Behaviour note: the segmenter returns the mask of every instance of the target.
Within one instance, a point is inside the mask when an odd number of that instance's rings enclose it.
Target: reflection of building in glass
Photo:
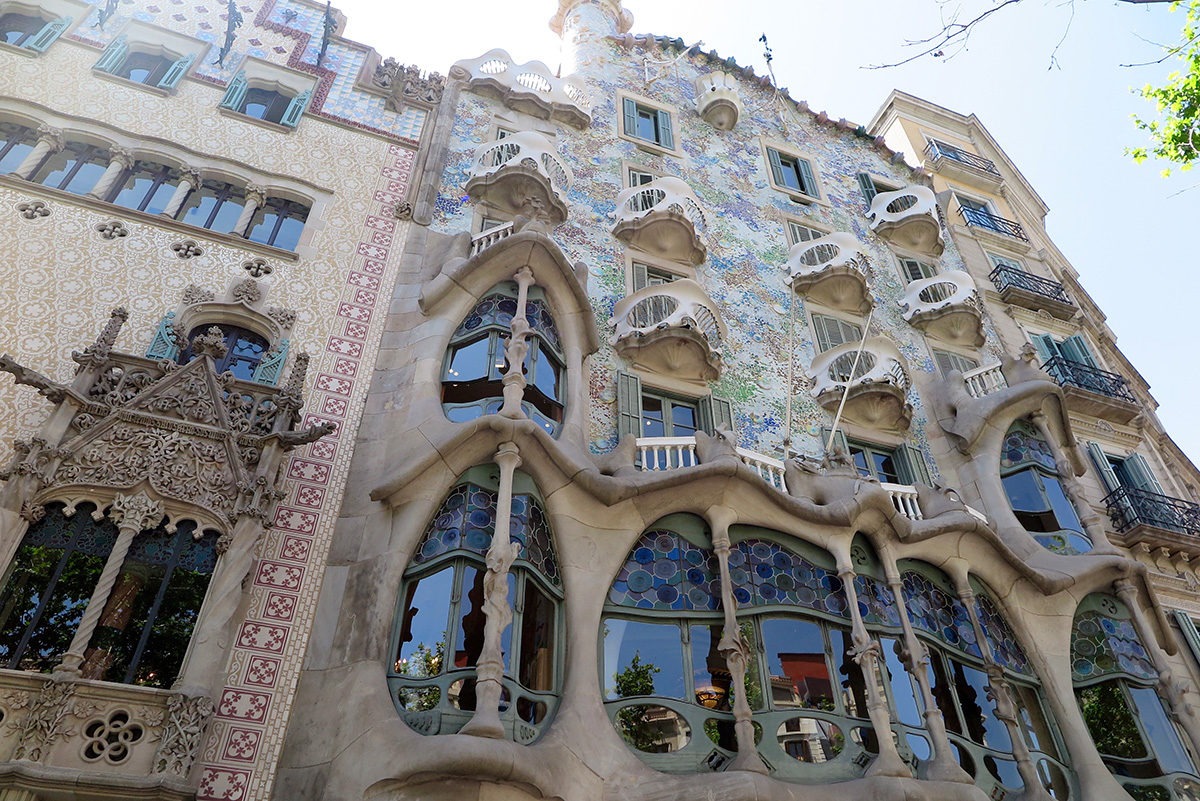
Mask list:
[[[560,0],[552,25],[563,37],[561,69],[492,51],[429,75],[339,36],[340,14],[311,0],[277,0],[234,9],[28,0],[0,5],[0,68],[15,81],[0,105],[0,204],[14,233],[0,247],[0,327],[14,352],[0,358],[0,457],[0,800],[116,798],[323,801],[641,801],[919,798],[935,801],[1197,801],[1195,685],[1200,475],[1158,424],[1147,385],[1116,348],[1102,316],[1044,230],[1045,205],[979,121],[896,91],[866,126],[828,119],[732,61],[672,39],[634,34],[620,0]]]

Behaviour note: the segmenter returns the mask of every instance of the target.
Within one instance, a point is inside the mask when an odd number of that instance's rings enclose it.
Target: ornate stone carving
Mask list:
[[[7,372],[13,375],[16,384],[34,387],[42,396],[55,403],[61,401],[67,391],[65,386],[53,381],[35,370],[29,369],[18,363],[6,354],[2,354],[0,358],[0,371]]]
[[[197,285],[191,284],[186,287],[183,293],[182,300],[183,304],[188,306],[206,302],[210,302],[214,300],[215,294],[211,291]]]
[[[394,208],[393,214],[396,219],[404,221],[412,220],[414,213],[414,207],[409,201],[400,201]]]
[[[23,202],[16,205],[16,209],[23,218],[29,220],[34,220],[46,217],[50,215],[51,211],[45,202],[39,200],[37,201]]]
[[[266,314],[282,328],[289,329],[294,326],[296,319],[296,310],[273,306],[266,309]]]
[[[168,714],[154,761],[154,772],[182,778],[186,778],[198,754],[204,735],[214,711],[213,701],[206,696],[189,696],[181,694],[172,694],[168,700]]]
[[[198,256],[203,255],[204,251],[194,240],[186,239],[171,245],[172,250],[178,258],[186,260]]]
[[[108,511],[108,517],[121,528],[132,528],[138,532],[156,526],[164,515],[164,509],[161,502],[151,498],[142,491],[132,495],[117,494],[114,498],[113,502]]]
[[[257,282],[252,278],[247,278],[232,287],[231,292],[231,297],[234,301],[243,303],[247,305],[252,305],[258,302],[262,299],[262,291]]]
[[[124,323],[128,318],[128,312],[123,306],[112,309],[109,319],[101,333],[93,344],[87,347],[81,352],[72,352],[72,359],[82,367],[100,367],[109,359],[117,337]]]
[[[191,345],[194,356],[208,356],[216,360],[222,359],[229,351],[224,341],[224,334],[218,326],[211,326],[202,334],[193,339]]]
[[[101,238],[108,240],[112,240],[128,236],[129,232],[126,226],[120,220],[111,220],[106,222],[95,225],[94,229],[100,233]]]
[[[75,734],[66,721],[74,709],[75,684],[68,681],[58,681],[51,679],[44,683],[37,697],[29,707],[27,714],[11,727],[18,736],[18,744],[13,758],[18,760],[40,761],[58,737]]]
[[[260,257],[243,262],[242,267],[254,278],[261,278],[269,275],[273,273],[274,269],[266,260]]]
[[[129,712],[118,709],[88,722],[82,730],[84,741],[81,751],[82,758],[89,762],[103,761],[113,765],[119,765],[128,760],[133,746],[146,738],[146,729],[139,723],[133,720]],[[80,716],[78,708],[75,715]]]
[[[387,58],[377,67],[372,80],[375,85],[392,91],[392,102],[412,100],[431,105],[435,105],[440,102],[445,86],[445,78],[437,73],[422,74],[418,67],[411,65],[401,65],[395,59]]]

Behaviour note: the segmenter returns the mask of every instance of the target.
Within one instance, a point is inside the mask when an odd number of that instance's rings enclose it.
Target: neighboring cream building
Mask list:
[[[456,62],[445,80],[338,37],[339,13],[309,0],[267,0],[236,7],[0,0],[0,202],[16,235],[0,245],[0,353],[4,483],[0,485],[0,801],[131,798],[257,801],[827,799],[1200,801],[1195,535],[1200,535],[1200,475],[1160,426],[1150,394],[1042,225],[1047,208],[977,119],[895,92],[866,127],[811,112],[749,69],[668,38],[634,35],[621,0],[561,0],[550,25],[563,36],[563,69],[514,62],[503,49]]]

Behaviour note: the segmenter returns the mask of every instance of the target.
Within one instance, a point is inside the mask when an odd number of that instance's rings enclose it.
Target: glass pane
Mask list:
[[[81,147],[69,145],[61,151],[51,154],[35,176],[35,181],[44,185],[59,188],[79,160]]]
[[[640,751],[651,753],[668,753],[680,750],[690,742],[691,732],[687,721],[678,713],[665,707],[653,705],[632,705],[620,709],[615,716],[614,724],[618,732],[628,745]]]
[[[1050,476],[1042,475],[1041,479],[1052,508],[1057,518],[1059,528],[1079,532],[1083,531],[1082,526],[1075,509],[1067,497],[1058,478]]]
[[[166,210],[177,188],[178,176],[172,175],[169,179],[162,182],[156,187],[144,201],[143,211],[150,214],[159,214]]]
[[[537,358],[534,385],[546,398],[562,402],[559,393],[559,369],[554,357],[550,354],[539,341],[536,348]]]
[[[447,631],[454,572],[451,566],[411,583],[407,588],[397,656],[393,668],[395,674],[417,677],[426,677],[442,673],[447,640]]]
[[[1048,509],[1049,505],[1039,486],[1035,470],[1029,469],[1005,476],[1002,480],[1007,496],[1014,511],[1023,511],[1040,512]]]
[[[39,615],[32,623],[28,645],[17,663],[13,665],[16,669],[47,671],[53,667],[69,646],[79,622],[86,608],[107,557],[75,551],[69,553],[57,582],[46,590],[49,594]],[[107,543],[110,551],[115,537]]]
[[[187,224],[205,228],[211,215],[217,204],[217,200],[214,188],[206,182],[200,189],[191,191],[177,218]]]
[[[123,207],[137,209],[154,186],[154,174],[151,170],[137,169],[131,173],[118,193],[112,200],[112,202]]]
[[[653,110],[645,109],[639,107],[637,111],[637,131],[636,135],[640,138],[655,142],[658,142],[657,119],[657,115]]]
[[[845,744],[845,738],[840,728],[831,722],[818,719],[797,717],[789,719],[780,724],[776,733],[780,746],[786,753],[799,761],[818,764],[829,761],[841,753]]]
[[[928,672],[931,689],[931,694],[937,706],[942,712],[947,730],[959,734],[963,734],[963,728],[959,717],[957,705],[952,692],[946,670],[944,657],[940,653],[935,651],[931,655]]]
[[[452,353],[450,364],[447,369],[445,379],[453,381],[463,381],[486,378],[488,371],[488,362],[490,338],[484,338],[467,344],[457,346]]]
[[[1027,745],[1031,750],[1038,751],[1057,757],[1058,753],[1036,688],[1011,682],[1018,711],[1018,721],[1022,728]]]
[[[73,193],[82,194],[91,190],[107,169],[108,153],[97,153],[93,152],[84,157],[88,160],[80,164],[74,175],[60,188]]]
[[[696,407],[672,401],[670,405],[671,410],[672,430],[671,435],[677,437],[690,436],[694,435],[698,426]]]
[[[762,621],[761,626],[768,669],[772,703],[775,708],[807,708],[833,711],[835,707],[832,680],[825,654],[826,648],[820,625],[816,623],[786,618],[771,618]]]
[[[1076,690],[1077,698],[1086,724],[1098,751],[1104,755],[1125,759],[1141,759],[1147,756],[1146,747],[1119,682],[1109,681]]]
[[[1162,702],[1154,689],[1142,687],[1130,687],[1129,692],[1139,719],[1161,767],[1163,773],[1179,772],[1192,773],[1196,772],[1191,759],[1181,741],[1177,730],[1166,714]]]
[[[644,395],[642,399],[643,424],[642,431],[642,436],[649,437],[659,437],[666,436],[666,431],[663,413],[663,407],[664,403],[662,399],[651,395]]]
[[[222,233],[229,233],[233,231],[241,214],[244,200],[240,197],[230,197],[220,204],[219,209],[209,228],[214,231]]]
[[[274,239],[270,244],[282,249],[293,250],[297,247],[306,221],[293,216],[289,216],[283,220],[279,227]]]
[[[604,655],[602,679],[606,696],[609,700],[642,695],[652,695],[685,700],[685,686],[683,665],[683,643],[678,623],[660,624],[609,618],[604,621]]]
[[[268,206],[257,210],[245,238],[252,241],[267,244],[271,244],[272,237],[275,233],[276,227],[280,220],[280,216],[275,209]]]
[[[781,171],[784,185],[789,188],[797,190],[803,189],[800,182],[798,166],[795,159],[781,154],[780,159]]]
[[[524,605],[521,622],[519,681],[525,687],[532,690],[549,691],[553,689],[555,625],[555,606],[553,601],[542,591],[534,580],[526,578],[524,582]]]
[[[690,626],[690,632],[693,688],[696,703],[709,709],[727,711],[731,710],[731,675],[724,656],[717,649],[722,634],[723,623],[707,624],[698,624]]]
[[[871,456],[876,477],[882,482],[887,483],[900,483],[898,470],[893,455],[889,453],[871,452]]]
[[[851,447],[851,454],[856,468],[860,476],[867,478],[873,477],[870,463],[869,465],[867,452],[859,448]]]
[[[19,166],[33,149],[33,142],[20,141],[22,142],[14,142],[6,151],[0,146],[0,174],[6,174],[11,172]]]
[[[854,646],[850,630],[844,629],[830,629],[830,638],[840,661],[838,667],[841,678],[842,698],[847,715],[860,718],[867,718],[866,691],[864,676],[860,667],[853,657]]]
[[[1004,787],[1010,790],[1019,790],[1024,787],[1024,783],[1017,768],[1016,763],[1009,760],[999,759],[987,754],[984,758],[985,769]]]
[[[1006,726],[994,716],[994,707],[988,696],[989,681],[987,675],[981,671],[961,664],[952,659],[951,663],[960,706],[966,727],[966,734],[974,741],[999,751],[1012,752],[1012,742]]]
[[[898,718],[902,723],[917,727],[923,727],[922,706],[918,700],[914,683],[899,657],[898,651],[899,643],[894,638],[882,637],[880,640],[885,660],[886,669],[890,679],[891,693]]]
[[[486,618],[484,610],[484,580],[488,572],[469,563],[464,567],[459,612],[460,616],[451,670],[475,666],[483,649]],[[501,646],[505,673],[508,673],[512,626],[505,627],[501,637]],[[508,601],[511,607],[515,607],[515,579],[511,572],[508,576]]]

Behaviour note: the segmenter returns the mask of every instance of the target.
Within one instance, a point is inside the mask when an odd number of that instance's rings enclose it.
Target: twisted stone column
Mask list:
[[[504,738],[504,728],[499,716],[499,707],[503,685],[503,656],[501,641],[504,630],[512,623],[513,611],[508,601],[508,573],[520,550],[519,544],[512,541],[510,534],[514,472],[522,462],[515,442],[501,443],[494,462],[500,467],[500,476],[494,532],[486,555],[487,571],[484,578],[483,610],[486,618],[483,645],[476,666],[476,708],[472,717],[461,730],[461,734],[493,738]]]
[[[23,161],[12,172],[13,176],[27,180],[31,180],[34,173],[47,156],[63,149],[65,145],[65,139],[61,130],[50,126],[43,125],[38,128],[39,137],[33,148]]]
[[[837,556],[837,571],[843,585],[852,619],[853,658],[862,670],[866,689],[868,714],[875,732],[879,750],[879,754],[866,771],[866,776],[889,776],[910,778],[912,774],[898,752],[892,733],[890,713],[883,690],[879,683],[878,662],[881,656],[879,643],[871,638],[865,627],[858,604],[853,571],[848,554],[840,552]]]
[[[162,502],[152,499],[143,492],[133,495],[116,495],[107,516],[118,525],[118,537],[101,573],[96,586],[67,652],[63,656],[56,671],[80,676],[80,667],[84,661],[85,651],[96,629],[135,536],[141,531],[156,526],[165,514]]]
[[[526,416],[521,406],[526,381],[523,368],[525,358],[529,348],[528,337],[531,330],[526,316],[528,289],[533,283],[533,274],[528,266],[524,266],[515,274],[514,279],[518,285],[517,311],[510,325],[512,335],[506,344],[506,357],[508,368],[502,380],[504,404],[500,412],[503,416],[518,419]]]
[[[186,167],[182,171],[181,179],[172,196],[161,213],[165,217],[175,218],[179,213],[189,194],[202,183],[198,168]]]
[[[738,755],[729,766],[728,770],[745,770],[765,774],[768,770],[756,750],[751,710],[745,690],[746,671],[750,661],[751,647],[742,636],[736,616],[736,602],[730,577],[729,562],[730,547],[729,527],[736,519],[735,511],[726,507],[716,507],[709,511],[713,545],[718,561],[722,609],[724,613],[724,624],[718,650],[724,658],[731,677],[730,691],[733,695],[733,709]]]
[[[230,233],[236,236],[245,236],[255,213],[265,204],[266,196],[266,188],[255,184],[248,184],[245,188],[245,201],[238,219]]]
[[[110,151],[110,161],[105,170],[92,189],[86,195],[102,200],[106,200],[119,179],[126,171],[132,167],[134,160],[132,152],[128,148],[112,147]]]

